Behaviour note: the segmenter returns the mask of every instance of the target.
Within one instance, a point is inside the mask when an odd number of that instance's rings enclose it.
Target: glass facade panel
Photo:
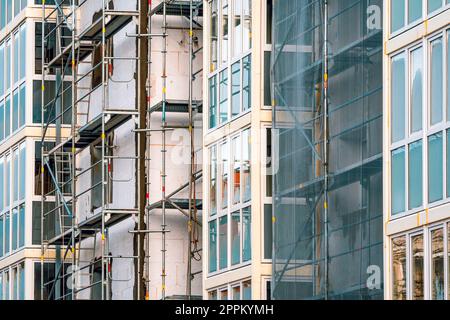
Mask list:
[[[220,151],[221,159],[220,163],[221,175],[221,183],[220,187],[221,193],[220,202],[222,210],[223,209],[227,208],[228,204],[228,193],[229,171],[229,160],[228,143],[224,143],[220,145]]]
[[[392,271],[393,283],[393,287],[392,292],[393,300],[406,300],[406,281],[407,277],[406,260],[406,236],[395,238],[392,241],[392,265],[393,269]]]
[[[442,228],[431,231],[431,235],[430,239],[431,243],[431,298],[434,300],[444,300],[444,249],[444,230]]]
[[[251,198],[251,136],[250,129],[248,129],[243,131],[242,136],[242,149],[243,147],[242,156],[242,182],[241,182],[243,190],[243,202],[248,202]]]
[[[405,24],[405,0],[392,0],[390,1],[391,7],[391,32],[394,32],[402,28]]]
[[[221,61],[222,63],[226,63],[228,59],[228,51],[229,29],[229,11],[228,0],[221,0],[221,36]]]
[[[243,71],[243,81],[242,85],[243,105],[243,111],[245,111],[251,108],[251,55],[249,55],[242,59]]]
[[[424,251],[423,236],[421,233],[420,235],[416,235],[411,238],[411,270],[412,292],[412,300],[424,300]]]
[[[228,121],[228,105],[229,107],[228,98],[228,71],[226,68],[225,70],[220,72],[219,77],[219,122],[220,124],[225,122]]]
[[[434,11],[438,9],[442,6],[442,0],[428,0],[428,13],[432,13]]]
[[[234,205],[240,203],[241,185],[241,176],[240,178],[241,172],[241,140],[240,135],[232,139],[232,155],[233,177],[232,175],[233,181],[233,193],[232,197]]]
[[[213,0],[209,2],[210,17],[210,73],[217,69],[218,46],[219,24],[218,20],[219,8],[218,9],[219,0]]]
[[[422,0],[408,0],[408,23],[411,23],[421,18],[422,16]]]
[[[442,133],[440,132],[436,134],[428,137],[428,202],[431,203],[442,199],[443,195],[443,148]]]
[[[443,117],[443,52],[442,39],[438,39],[431,42],[430,73],[430,117],[431,125],[437,124],[442,121]]]
[[[224,216],[219,218],[219,229],[218,227],[219,235],[219,269],[222,269],[227,268],[228,264],[228,249],[227,251],[228,245],[227,243],[228,239],[228,232],[227,228],[228,228],[227,216]]]
[[[231,214],[231,227],[230,225],[231,233],[230,235],[231,239],[231,263],[232,265],[239,264],[240,262],[240,252],[241,234],[240,211],[236,211],[232,213]]]
[[[408,196],[409,202],[409,209],[413,209],[422,206],[422,187],[423,183],[422,176],[422,141],[420,140],[409,145],[409,158],[408,169],[409,173],[408,178],[408,188],[409,192]],[[393,196],[397,195],[395,194],[393,189]]]
[[[209,258],[209,272],[215,272],[217,269],[217,227],[215,219],[214,221],[209,222],[209,248],[208,252]]]
[[[392,70],[392,77],[391,92],[396,94],[391,94],[391,109],[392,133],[391,131],[392,139],[392,143],[403,139],[405,135],[405,105],[406,107],[405,98],[406,79],[405,77],[406,71],[406,67],[405,58],[403,54],[393,57],[391,66]]]
[[[324,2],[304,0],[273,1],[272,83],[274,106],[273,131],[274,161],[278,167],[273,178],[274,189],[273,200],[274,227],[273,273],[272,292],[275,299],[383,299],[383,278],[376,287],[368,287],[368,268],[375,266],[383,273],[382,138],[382,63],[383,51],[382,30],[375,27],[367,28],[368,1],[328,0],[329,33],[328,82],[324,78],[323,50],[324,20]],[[328,173],[332,182],[325,191],[324,144],[323,87],[328,84],[328,124],[329,144]],[[398,97],[403,91],[403,99],[399,101],[402,117],[395,115],[395,132],[405,132],[406,90],[405,61],[401,67],[403,71],[397,82],[402,88],[396,91]],[[369,3],[382,9],[384,1],[376,0]],[[329,203],[324,203],[326,193]],[[325,224],[325,212],[328,218]]]
[[[242,254],[242,258],[243,262],[250,261],[251,259],[251,208],[249,207],[245,207],[247,208],[242,209],[242,235],[243,241]]]
[[[241,75],[240,62],[239,62],[232,64],[231,71],[232,72],[231,79],[231,88],[232,92],[231,105],[231,109],[232,117],[233,117],[239,114],[241,110]]]
[[[213,76],[213,77],[209,79],[209,128],[214,128],[217,124],[217,76]]]
[[[410,131],[411,133],[419,131],[422,129],[422,111],[423,99],[422,101],[423,92],[423,49],[419,48],[411,52],[411,73],[410,86],[411,90],[410,95],[410,116],[411,120],[410,127]]]
[[[405,186],[405,151],[403,147],[392,152],[391,183],[391,189],[392,214],[397,214],[405,211],[405,201],[406,197]]]
[[[210,177],[209,182],[210,186],[209,193],[209,211],[211,216],[212,216],[217,213],[217,172],[218,168],[217,163],[217,147],[213,145],[210,149],[210,164],[209,171]]]

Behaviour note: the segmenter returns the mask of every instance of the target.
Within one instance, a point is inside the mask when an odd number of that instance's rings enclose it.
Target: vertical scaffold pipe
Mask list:
[[[328,146],[329,142],[328,135],[328,78],[328,9],[328,0],[324,0],[324,38],[323,61],[323,76],[324,98],[323,102],[324,106],[323,116],[324,118],[324,224],[325,258],[325,271],[324,278],[325,284],[324,288],[325,292],[325,300],[328,300],[328,280],[329,276],[328,259],[329,254],[328,227],[328,206],[329,208],[328,199],[329,175],[329,161]]]

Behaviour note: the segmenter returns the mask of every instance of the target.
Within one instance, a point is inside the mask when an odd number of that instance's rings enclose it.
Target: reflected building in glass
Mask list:
[[[407,1],[390,0],[385,2],[384,37],[385,46],[384,55],[384,110],[383,131],[384,135],[383,154],[385,249],[384,257],[385,283],[385,298],[397,300],[419,300],[426,299],[441,300],[450,298],[450,158],[449,140],[450,136],[450,102],[448,93],[450,86],[448,75],[450,67],[449,43],[450,37],[450,0],[429,0]]]
[[[383,98],[382,64],[383,60],[382,21],[383,1],[355,0],[316,1],[302,0],[274,1],[273,22],[272,79],[273,105],[273,151],[274,155],[273,212],[274,243],[272,297],[278,299],[382,299],[384,287],[383,274],[383,194],[382,163],[383,119],[382,114]]]

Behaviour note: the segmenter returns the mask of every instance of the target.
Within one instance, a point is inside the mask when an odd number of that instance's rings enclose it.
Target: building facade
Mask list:
[[[383,299],[382,128],[382,1],[354,0],[317,1],[287,0],[274,2],[273,18],[272,89],[274,101],[273,136],[274,171],[273,218],[274,239],[272,296],[276,299]]]
[[[267,22],[271,15],[271,1],[253,0],[204,0],[205,13],[204,26],[204,100],[205,110],[203,120],[204,171],[203,250],[203,298],[208,299],[265,299],[270,297],[271,257],[271,184],[270,167],[271,117],[270,96],[267,97],[269,83],[270,29]]]
[[[449,88],[450,2],[438,0],[425,0],[421,1],[385,1],[384,16],[384,83],[386,84],[384,94],[384,127],[383,164],[384,184],[385,298],[396,300],[420,300],[425,299],[442,300],[450,298],[450,230],[449,197],[450,193],[449,130],[450,108],[448,92]]]

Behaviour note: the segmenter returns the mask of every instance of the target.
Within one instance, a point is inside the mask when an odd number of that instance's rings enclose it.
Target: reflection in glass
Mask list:
[[[431,288],[431,298],[434,300],[444,300],[444,245],[443,228],[431,231]]]
[[[232,213],[231,214],[231,224],[230,229],[231,235],[230,233],[231,239],[231,263],[232,265],[239,264],[240,262],[240,246],[241,232],[240,215],[240,211],[236,211]]]
[[[443,56],[442,39],[438,39],[431,42],[430,81],[430,105],[431,121],[431,125],[438,123],[442,121],[443,107]]]
[[[422,16],[422,0],[409,0],[408,3],[408,23],[411,23],[421,18]]]
[[[243,155],[242,156],[243,163],[242,164],[242,176],[243,198],[243,202],[248,202],[251,198],[251,142],[250,129],[248,129],[243,131],[242,138]]]
[[[212,220],[214,221],[209,222],[209,272],[215,272],[217,269],[217,233],[216,220]]]
[[[411,237],[411,258],[412,292],[412,296],[413,300],[424,300],[424,258],[423,239],[423,235],[421,234]]]
[[[210,18],[211,19],[210,24],[210,73],[217,69],[217,62],[218,40],[218,31],[219,27],[218,22],[218,0],[213,0],[209,2]]]
[[[219,218],[219,269],[223,269],[227,267],[228,263],[227,254],[227,243],[228,239],[227,234],[227,216],[224,216]]]
[[[429,203],[431,203],[442,199],[443,195],[443,152],[442,131],[436,134],[428,137],[428,197]]]
[[[231,91],[232,96],[231,101],[231,109],[232,117],[233,117],[239,114],[241,109],[241,75],[240,62],[237,62],[232,65],[231,70],[232,73],[231,78],[231,87],[232,93]]]
[[[405,132],[405,89],[406,85],[405,78],[405,59],[404,55],[398,55],[392,59],[392,79],[391,92],[394,94],[391,94],[391,103],[392,139],[392,143],[403,139]]]
[[[422,144],[422,140],[409,144],[409,165],[408,172],[409,170],[408,183],[408,188],[409,192],[408,196],[409,202],[409,209],[413,209],[422,206]],[[395,196],[395,193],[392,195]]]
[[[406,239],[405,235],[392,240],[392,265],[393,269],[392,271],[393,283],[392,296],[394,300],[406,300]]]
[[[391,198],[392,210],[392,214],[402,213],[405,209],[405,151],[404,147],[392,151],[392,156],[391,181],[391,186],[392,194]]]
[[[219,100],[220,116],[219,120],[220,124],[226,122],[228,119],[228,73],[226,68],[225,70],[221,71],[219,75]]]
[[[232,139],[233,160],[232,158],[233,172],[233,204],[238,204],[240,201],[240,193],[241,189],[240,186],[241,180],[240,182],[241,164],[241,150],[240,135]]]
[[[209,205],[210,215],[213,216],[217,211],[217,201],[216,197],[217,191],[217,148],[215,145],[211,147],[210,152],[210,164],[209,171],[210,179],[209,201]]]
[[[229,173],[228,158],[229,160],[228,147],[228,143],[224,143],[220,146],[221,162],[221,199],[220,197],[221,204],[221,208],[223,209],[227,207],[228,203],[228,189]]]
[[[223,63],[227,62],[228,58],[228,47],[229,33],[229,29],[228,24],[229,26],[228,17],[229,19],[228,12],[228,0],[222,0],[221,3],[222,3],[222,7],[221,22],[222,23],[221,28],[221,62]]]
[[[398,30],[404,26],[405,22],[405,0],[391,0],[391,32],[394,32]]]
[[[411,133],[419,131],[422,129],[422,107],[423,73],[422,62],[423,56],[423,52],[422,48],[414,50],[411,54],[411,77],[410,81],[411,91],[410,96],[411,120],[410,129]]]
[[[242,210],[242,236],[243,240],[242,257],[243,262],[245,262],[251,260],[251,207],[247,207],[243,209]]]

